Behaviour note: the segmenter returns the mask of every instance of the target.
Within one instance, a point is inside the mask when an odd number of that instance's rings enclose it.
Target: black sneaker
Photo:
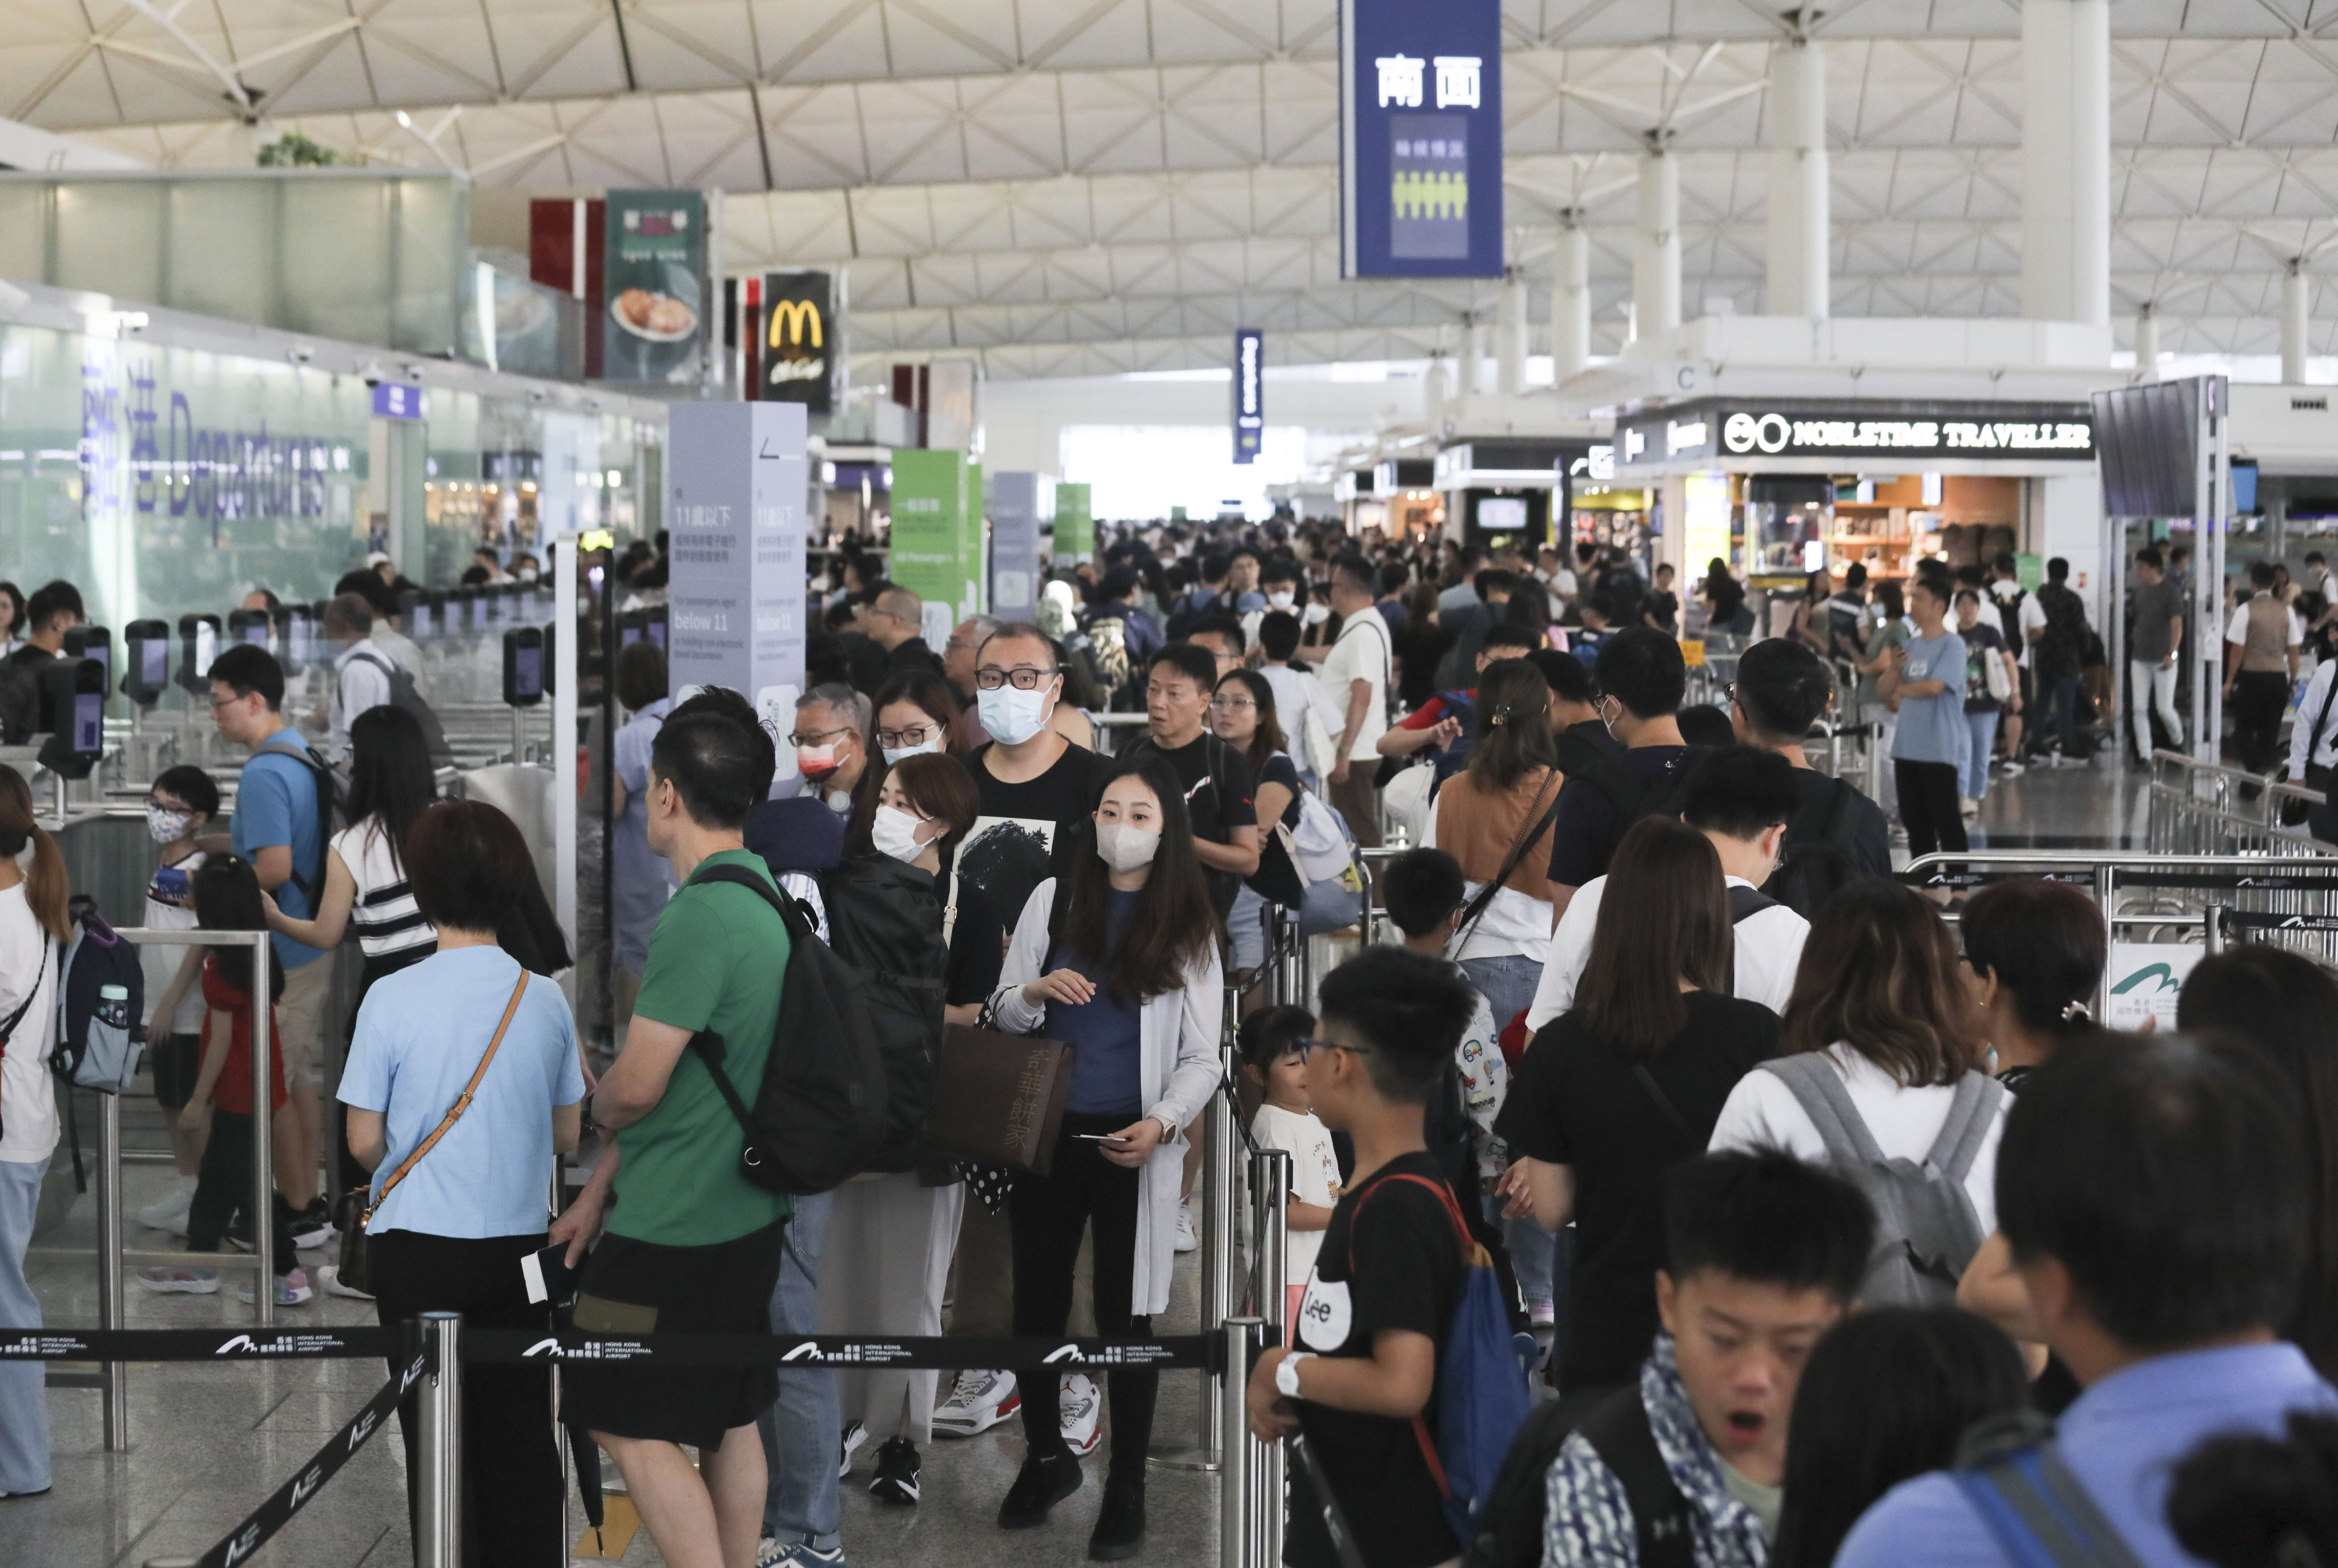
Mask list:
[[[898,1436],[882,1443],[875,1457],[875,1475],[868,1489],[871,1496],[880,1503],[914,1506],[919,1500],[920,1457],[915,1443],[905,1437]]]
[[[1145,1534],[1144,1486],[1143,1482],[1107,1478],[1099,1514],[1090,1537],[1087,1556],[1091,1561],[1108,1562],[1130,1559],[1140,1553]]]
[[[1053,1506],[1079,1489],[1083,1479],[1079,1460],[1066,1450],[1050,1454],[1027,1456],[997,1514],[998,1527],[1011,1530],[1035,1527],[1045,1523]]]

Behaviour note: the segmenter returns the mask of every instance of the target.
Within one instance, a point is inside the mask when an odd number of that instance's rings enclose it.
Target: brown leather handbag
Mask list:
[[[1071,1083],[1073,1052],[1066,1043],[1042,1037],[1010,1034],[974,1026],[948,1024],[940,1051],[927,1147],[935,1155],[981,1161],[1045,1177],[1050,1170]]]
[[[338,1277],[342,1284],[369,1295],[374,1294],[366,1230],[373,1213],[391,1191],[456,1124],[470,1103],[491,1063],[526,992],[530,975],[525,967],[483,1056],[463,1091],[440,1122],[388,1177],[375,1185],[345,1191],[337,1208],[336,1221],[340,1233]]]

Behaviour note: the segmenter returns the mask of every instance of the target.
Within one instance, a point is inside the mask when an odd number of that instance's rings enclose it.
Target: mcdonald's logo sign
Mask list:
[[[752,340],[760,351],[754,378],[761,399],[803,403],[810,414],[827,413],[831,407],[833,356],[841,348],[835,315],[833,279],[828,272],[764,273],[761,291],[761,329]]]
[[[790,344],[815,348],[824,348],[824,331],[821,308],[809,299],[782,299],[767,307],[767,346],[776,351]]]

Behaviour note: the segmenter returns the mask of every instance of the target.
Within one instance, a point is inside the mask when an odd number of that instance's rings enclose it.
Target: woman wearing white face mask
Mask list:
[[[965,1186],[953,1179],[936,1185],[936,1171],[922,1161],[908,1169],[863,1174],[838,1188],[821,1253],[819,1284],[821,1316],[828,1332],[885,1336],[938,1336],[942,1301],[963,1209]],[[950,1023],[972,1024],[1000,976],[1003,933],[992,903],[979,887],[957,876],[954,853],[976,818],[978,802],[972,780],[956,759],[920,752],[883,770],[869,822],[850,840],[852,848],[931,877],[937,915],[948,955],[944,1012]],[[912,1506],[919,1498],[919,1445],[931,1440],[938,1375],[934,1370],[845,1369],[836,1374],[841,1422],[879,1441],[869,1492],[879,1502]]]
[[[1102,763],[1092,851],[1074,855],[1063,878],[1041,882],[1025,905],[991,1007],[1000,1028],[1064,1040],[1075,1053],[1070,1093],[1048,1176],[1017,1176],[1012,1193],[1016,1335],[1060,1336],[1070,1315],[1074,1268],[1084,1234],[1094,1225],[1095,1326],[1101,1335],[1145,1334],[1168,1303],[1184,1148],[1179,1130],[1195,1121],[1215,1085],[1223,984],[1213,908],[1174,775],[1160,761]],[[1108,1374],[1112,1455],[1089,1556],[1111,1561],[1134,1555],[1144,1536],[1144,1470],[1159,1374],[1132,1367]],[[1082,1483],[1077,1455],[1060,1426],[1058,1379],[1045,1369],[1019,1377],[1027,1456],[997,1515],[1002,1529],[1034,1527]]]

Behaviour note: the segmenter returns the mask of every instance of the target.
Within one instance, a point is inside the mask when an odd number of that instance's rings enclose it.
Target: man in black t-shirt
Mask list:
[[[1321,984],[1318,1038],[1301,1042],[1315,1114],[1354,1140],[1354,1171],[1334,1209],[1298,1313],[1297,1348],[1267,1349],[1248,1380],[1248,1409],[1252,1433],[1269,1442],[1302,1429],[1351,1535],[1369,1544],[1373,1568],[1428,1568],[1454,1560],[1460,1550],[1444,1522],[1440,1490],[1413,1429],[1416,1416],[1434,1424],[1435,1375],[1465,1276],[1461,1210],[1423,1138],[1426,1101],[1439,1086],[1478,998],[1442,959],[1400,948],[1372,947],[1332,971]],[[1339,1560],[1322,1521],[1322,1506],[1304,1474],[1294,1475],[1284,1562],[1295,1568],[1334,1568]]]
[[[1596,666],[1601,716],[1626,751],[1567,779],[1559,794],[1547,874],[1557,911],[1562,914],[1576,887],[1604,873],[1616,844],[1636,818],[1652,809],[1664,809],[1698,750],[1685,742],[1675,719],[1686,689],[1685,665],[1676,641],[1642,625],[1620,630],[1602,647]]]
[[[991,741],[964,758],[980,799],[977,820],[957,854],[960,874],[985,888],[1010,935],[1034,887],[1055,873],[1068,845],[1080,840],[1094,810],[1095,754],[1069,741],[1047,723],[1063,689],[1053,646],[1036,626],[1014,623],[1000,626],[983,641],[976,654],[977,713]]]
[[[1814,652],[1791,639],[1768,639],[1749,647],[1741,658],[1731,706],[1731,721],[1742,743],[1778,753],[1791,764],[1800,800],[1783,845],[1780,867],[1763,891],[1811,918],[1826,897],[1852,881],[1891,877],[1891,868],[1888,828],[1881,808],[1847,779],[1822,775],[1809,765],[1803,739],[1832,705],[1832,675]]]
[[[1192,642],[1176,642],[1161,649],[1150,662],[1146,683],[1147,734],[1126,750],[1130,758],[1156,754],[1173,769],[1182,784],[1196,844],[1221,920],[1229,913],[1243,877],[1256,874],[1262,852],[1251,775],[1242,751],[1206,730],[1204,721],[1218,677],[1215,654]]]
[[[1573,778],[1604,758],[1620,757],[1625,748],[1611,735],[1598,714],[1596,688],[1590,669],[1569,653],[1545,648],[1530,652],[1526,658],[1544,675],[1550,691],[1551,724],[1562,776]]]

